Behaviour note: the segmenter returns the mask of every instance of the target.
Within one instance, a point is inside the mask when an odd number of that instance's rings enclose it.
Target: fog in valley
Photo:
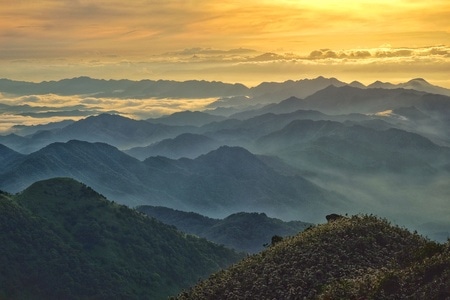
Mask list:
[[[441,240],[449,235],[450,155],[449,114],[450,108],[449,90],[436,87],[419,78],[400,85],[366,86],[322,77],[281,83],[267,83],[251,88],[238,84],[199,81],[179,82],[151,81],[131,82],[103,81],[83,77],[64,81],[64,90],[61,82],[42,83],[2,82],[9,94],[2,94],[2,131],[0,142],[4,147],[1,163],[0,188],[13,193],[19,192],[35,181],[53,177],[71,177],[87,184],[113,200],[134,207],[138,205],[158,205],[218,218],[242,211],[259,212],[285,220],[298,220],[315,223],[323,223],[327,214],[374,214]]]

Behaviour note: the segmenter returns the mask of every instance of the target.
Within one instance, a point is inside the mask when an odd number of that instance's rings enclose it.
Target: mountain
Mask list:
[[[29,126],[25,125],[16,125],[12,126],[11,131],[21,136],[25,136],[34,134],[38,132],[39,131],[47,131],[51,130],[60,129],[74,123],[74,121],[72,120],[63,120],[63,121],[44,124],[38,125],[33,125]]]
[[[304,100],[292,97],[277,103],[269,104],[260,108],[252,110],[248,110],[231,115],[230,118],[233,118],[241,120],[246,120],[260,116],[270,114],[274,114],[287,117],[293,120],[292,117],[299,119],[322,120],[329,120],[342,122],[347,121],[365,121],[372,120],[377,116],[358,113],[340,114],[328,115],[316,110],[303,109],[309,105]]]
[[[209,123],[221,121],[227,118],[221,116],[213,115],[205,112],[195,111],[183,111],[181,112],[177,112],[172,114],[168,116],[164,116],[159,118],[147,119],[148,122],[152,123],[169,125],[176,126],[202,126]]]
[[[250,88],[246,94],[233,97],[224,97],[208,105],[208,108],[229,108],[223,111],[224,116],[239,112],[230,110],[230,108],[234,108],[240,111],[253,110],[258,109],[269,103],[277,103],[285,99],[293,97],[298,98],[304,98],[331,85],[336,86],[345,86],[347,84],[334,78],[325,78],[321,76],[313,79],[305,79],[296,81],[290,80],[283,82],[264,82],[255,87]],[[220,111],[216,112],[221,115]]]
[[[74,140],[66,143],[54,143],[40,150],[13,161],[0,174],[0,188],[9,192],[18,192],[33,182],[54,177],[70,177],[87,184],[114,201],[131,206],[148,204],[201,212],[207,215],[228,214],[240,211],[253,211],[257,205],[258,210],[270,212],[279,217],[312,220],[321,209],[345,203],[345,198],[317,186],[299,175],[284,175],[274,170],[257,157],[245,149],[237,147],[222,147],[192,160],[186,158],[174,160],[163,157],[151,157],[142,162],[125,154],[114,147],[103,143],[92,143]]]
[[[450,89],[448,89],[433,85],[428,82],[422,78],[414,78],[404,83],[394,84],[377,81],[367,86],[369,88],[374,88],[395,89],[400,88],[407,89],[411,89],[428,93],[435,94],[439,94],[443,95],[450,96]]]
[[[18,95],[39,95],[46,94],[69,95],[93,95],[97,97],[132,98],[198,98],[250,96],[261,102],[271,100],[277,102],[292,96],[303,98],[331,85],[338,87],[348,85],[359,87],[365,87],[360,82],[353,82],[348,84],[335,78],[325,78],[321,76],[313,79],[291,80],[283,82],[264,82],[250,89],[239,83],[234,84],[212,81],[189,80],[184,82],[165,80],[143,80],[139,81],[125,80],[111,80],[95,79],[84,76],[75,78],[65,79],[57,81],[45,81],[37,83],[4,79],[0,79],[0,92]],[[407,82],[394,85],[390,83],[374,82],[367,88],[400,88],[413,89],[430,93],[450,96],[450,90],[433,85],[421,78],[416,78]]]
[[[213,219],[191,212],[184,212],[163,207],[145,206],[141,206],[136,209],[166,224],[175,226],[180,230],[184,232],[202,237],[219,244],[222,244],[229,248],[235,249],[241,252],[254,253],[258,252],[264,249],[264,244],[269,243],[273,236],[287,236],[294,235],[301,231],[305,230],[311,223],[296,221],[285,222],[275,218],[270,218],[264,213],[248,213],[242,212],[233,214],[223,219]]]
[[[412,229],[418,229],[421,224],[431,221],[444,222],[448,217],[446,201],[450,188],[446,182],[449,176],[450,148],[441,146],[420,135],[395,128],[383,129],[373,129],[369,127],[329,121],[296,120],[283,128],[258,139],[253,149],[260,149],[259,154],[265,154],[279,157],[288,165],[299,170],[300,174],[317,185],[345,196],[350,203],[349,207],[358,213],[362,211],[380,214],[406,225]],[[445,232],[449,228],[444,226],[440,231]],[[432,232],[421,232],[427,234],[436,235]]]
[[[392,111],[393,113],[408,119],[418,122],[425,120],[430,119],[430,116],[429,116],[412,105],[411,107],[401,107],[396,109]]]
[[[16,151],[23,152],[19,150],[23,150],[27,146],[24,146],[29,140],[26,138],[13,133],[6,135],[0,135],[0,144],[4,144],[3,145],[13,149]]]
[[[7,168],[8,164],[13,161],[20,159],[22,156],[23,155],[1,144],[0,145],[0,168],[2,169]]]
[[[289,80],[281,83],[275,82],[264,82],[257,86],[250,89],[251,94],[256,102],[277,102],[291,97],[304,98],[313,94],[318,91],[323,89],[331,85],[338,87],[348,85],[345,83],[340,81],[335,78],[325,78],[321,76],[313,79],[306,79],[295,81]]]
[[[357,88],[362,88],[360,89],[366,88],[366,86],[360,82],[358,81],[353,81],[349,84],[348,84],[349,86]]]
[[[104,142],[120,148],[129,148],[135,146],[148,144],[162,139],[174,136],[181,132],[185,132],[189,130],[187,127],[183,128],[170,126],[159,124],[152,124],[146,121],[130,119],[117,115],[101,114],[101,115],[89,117],[78,121],[70,125],[65,127],[55,134],[59,141],[65,141],[73,139],[95,142]]]
[[[2,245],[0,259],[1,264],[9,267],[0,273],[0,297],[7,299],[107,299],[116,298],[139,299],[166,299],[170,295],[178,292],[211,273],[225,267],[241,258],[239,254],[223,247],[179,232],[172,227],[165,225],[128,208],[109,201],[90,188],[71,179],[57,178],[35,183],[16,196],[4,194],[0,195],[0,240]]]
[[[189,132],[194,129],[188,126],[172,126],[160,124],[154,124],[141,120],[136,120],[117,115],[105,114],[101,114],[82,119],[59,128],[38,131],[31,135],[24,137],[12,134],[5,136],[0,136],[0,142],[9,147],[17,151],[24,153],[31,153],[54,142],[66,142],[73,139],[92,142],[104,142],[123,149],[139,146],[144,146],[163,139],[174,137],[182,133]]]
[[[246,108],[253,105],[258,105],[255,103],[253,103],[252,99],[248,96],[244,96],[240,96],[222,97],[211,103],[206,106],[208,112],[212,112],[216,115],[228,115],[235,111],[235,109],[241,109]]]
[[[190,158],[195,158],[202,154],[205,154],[219,147],[221,144],[217,141],[206,136],[202,135],[188,133],[184,133],[172,139],[166,139],[145,147],[135,147],[128,150],[124,150],[124,152],[141,160],[143,160],[151,156],[164,156],[169,158],[176,159],[183,157]]]
[[[274,131],[280,130],[294,120],[327,120],[331,119],[342,120],[368,120],[373,119],[369,116],[365,116],[356,114],[352,116],[329,116],[317,111],[305,110],[298,110],[288,113],[277,114],[270,112],[262,114],[242,120],[230,119],[221,122],[208,124],[200,128],[203,134],[219,141],[223,144],[232,145],[237,145],[252,149],[255,140]]]
[[[333,114],[364,113],[373,113],[389,109],[393,109],[402,106],[415,105],[424,93],[411,90],[397,89],[390,90],[381,88],[373,89],[361,89],[348,86],[338,87],[330,86],[306,98],[304,102],[306,106],[302,109],[313,109],[318,110],[324,113]]]
[[[145,170],[140,161],[124,154],[112,146],[102,143],[91,143],[73,140],[66,143],[53,143],[38,151],[10,162],[9,167],[2,170],[0,177],[1,188],[13,192],[18,192],[36,181],[56,177],[70,177],[82,182],[85,182],[107,196],[113,196],[113,199],[124,197],[130,203],[149,193],[141,179]]]
[[[248,88],[241,84],[231,84],[212,81],[213,82],[192,80],[181,82],[165,80],[160,80],[156,81],[150,80],[133,81],[129,80],[107,80],[95,79],[87,77],[76,77],[78,78],[65,79],[58,81],[45,81],[38,83],[18,81],[14,81],[6,79],[0,79],[0,91],[6,93],[18,95],[36,95],[47,94],[70,95],[94,95],[98,97],[131,98],[148,98],[152,97],[161,98],[205,98],[229,96],[245,94]]]
[[[266,105],[258,109],[248,110],[231,115],[230,118],[234,118],[242,120],[254,117],[268,113],[280,114],[293,112],[301,109],[303,106],[302,101],[304,100],[294,97],[290,97],[278,103],[274,103]]]
[[[397,87],[393,84],[388,82],[383,82],[379,80],[378,80],[374,82],[373,83],[368,85],[367,88],[380,89],[394,89]]]
[[[450,110],[450,97],[442,95],[436,95],[409,89],[399,88],[394,89],[374,88],[361,89],[349,86],[338,87],[330,86],[304,99],[302,109],[308,109],[317,110],[327,114],[341,114],[358,113],[371,114],[388,110],[398,109],[397,108],[414,106],[425,113],[438,117],[440,119],[446,119]]]
[[[388,123],[390,127],[400,129],[419,134],[431,140],[435,143],[444,146],[450,146],[450,135],[447,129],[450,123],[449,120],[445,120],[445,114],[447,110],[446,107],[442,108],[442,114],[431,110],[425,113],[423,108],[419,109],[414,106],[409,106],[407,107],[401,107],[394,109],[385,110],[371,115],[370,116],[379,120],[382,120]]]
[[[321,209],[328,209],[336,205],[345,206],[345,198],[337,194],[329,193],[324,189],[318,187],[299,175],[291,176],[280,174],[244,148],[224,146],[192,160],[188,159],[171,160],[161,157],[150,157],[143,162],[149,169],[161,171],[163,175],[151,179],[158,183],[159,189],[164,189],[169,195],[181,200],[176,207],[183,210],[190,210],[202,213],[209,216],[217,216],[234,213],[240,211],[255,211],[255,207],[260,211],[269,212],[273,215],[286,219],[314,220]]]
[[[433,172],[432,168],[441,168],[446,162],[450,161],[450,148],[438,146],[420,135],[393,128],[385,130],[376,130],[358,125],[348,126],[338,122],[328,121],[295,120],[279,131],[273,132],[261,138],[256,142],[259,148],[265,149],[265,153],[275,154],[283,152],[282,157],[287,156],[290,150],[292,157],[305,162],[302,167],[312,166],[315,168],[337,166],[372,172],[385,169],[395,172],[412,171],[416,169],[417,173],[429,174]],[[303,155],[299,156],[297,151],[302,151]],[[324,154],[321,158],[320,153]]]
[[[299,234],[294,237],[285,239],[274,244],[266,251],[249,257],[227,269],[214,274],[208,279],[181,293],[172,299],[350,299],[448,299],[450,295],[450,245],[435,243],[401,228],[392,225],[386,221],[372,216],[354,216],[349,218],[342,218],[314,227]]]

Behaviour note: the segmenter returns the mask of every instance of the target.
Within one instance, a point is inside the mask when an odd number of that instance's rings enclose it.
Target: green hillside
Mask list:
[[[316,226],[297,235],[277,243],[265,251],[247,258],[227,270],[218,272],[189,290],[178,295],[175,299],[335,299],[450,299],[450,244],[438,244],[406,230],[392,225],[385,221],[372,216],[352,216]]]
[[[174,228],[160,223],[124,206],[110,202],[90,188],[71,179],[60,178],[37,182],[18,195],[0,194],[0,201],[0,272],[0,299],[164,299],[195,283],[200,279],[240,259],[241,255],[225,248],[198,238],[181,233]]]

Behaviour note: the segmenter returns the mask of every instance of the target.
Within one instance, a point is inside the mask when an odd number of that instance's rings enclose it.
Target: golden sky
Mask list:
[[[127,1],[109,0],[0,0],[0,77],[22,80],[40,81],[85,75],[98,78],[161,79],[187,80],[192,79],[219,80],[253,85],[263,81],[277,81],[319,76],[336,77],[344,81],[358,80],[367,83],[377,80],[399,82],[420,76],[435,84],[450,87],[450,2],[446,0],[351,0],[347,1],[321,0],[310,1],[278,0],[242,0],[133,0]]]

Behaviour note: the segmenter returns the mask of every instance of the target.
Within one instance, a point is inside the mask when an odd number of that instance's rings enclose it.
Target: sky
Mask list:
[[[335,77],[344,81],[358,80],[366,84],[379,80],[397,83],[421,76],[433,84],[450,88],[450,0],[348,0],[322,0],[308,1],[280,0],[276,1],[262,0],[133,0],[127,1],[109,0],[0,0],[0,78],[40,82],[82,76],[106,79],[162,79],[181,80],[200,79],[242,83],[253,86],[265,81],[296,80],[320,76]]]

